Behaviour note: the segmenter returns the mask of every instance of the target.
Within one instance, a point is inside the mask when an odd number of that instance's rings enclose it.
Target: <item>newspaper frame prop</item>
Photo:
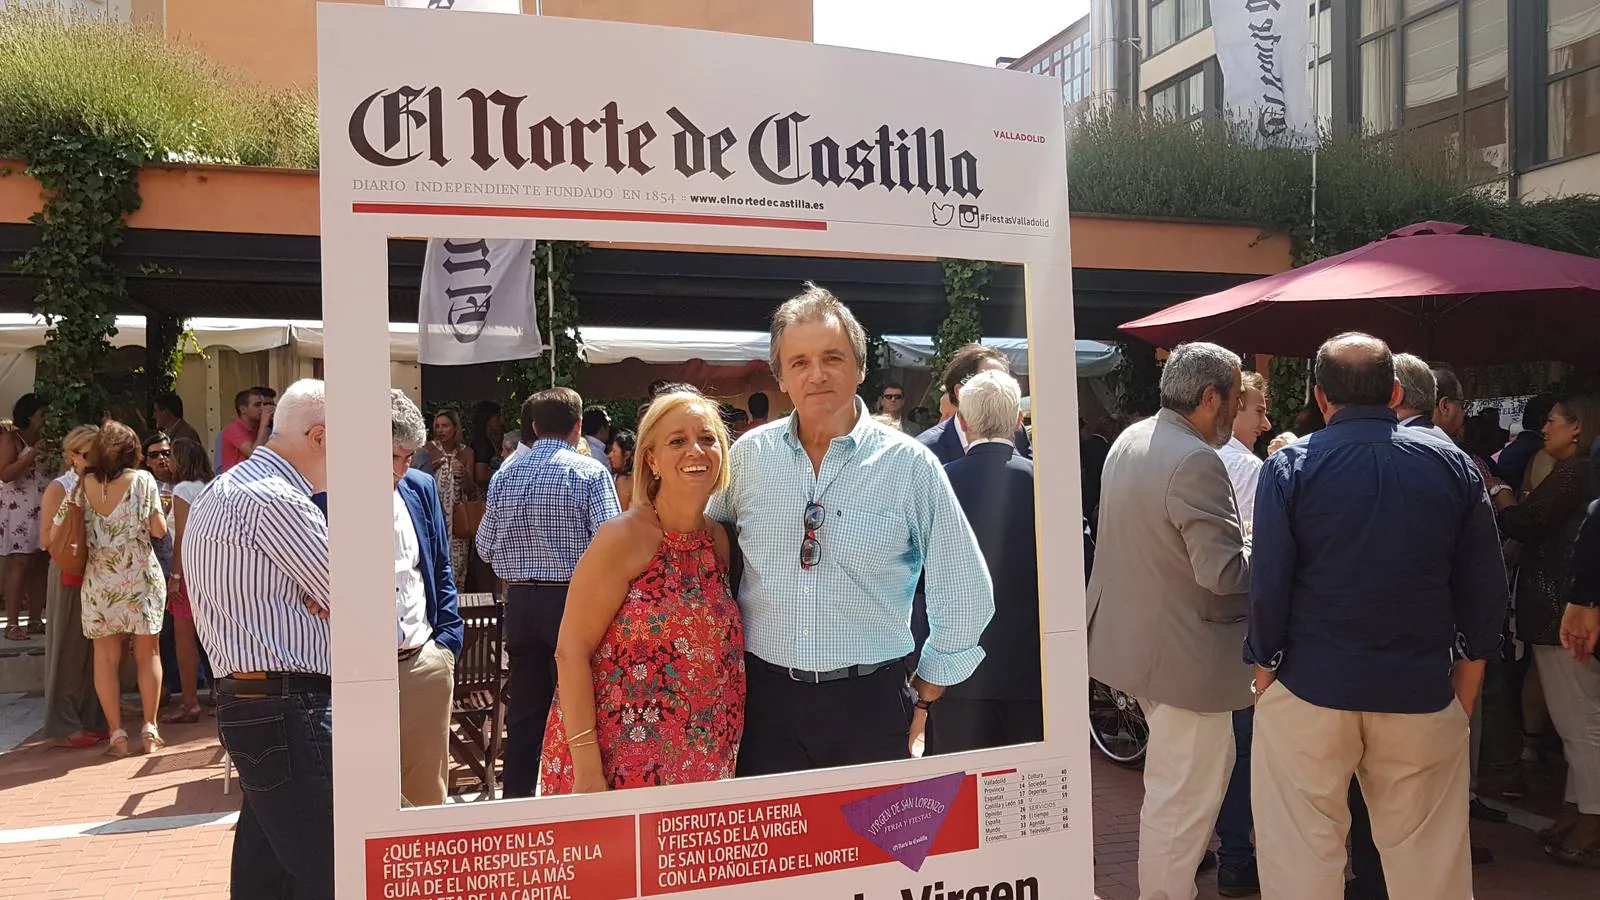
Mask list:
[[[473,234],[492,239],[563,239],[988,259],[1025,265],[1031,346],[1066,345],[1073,336],[1062,104],[1052,84],[1021,73],[754,37],[566,19],[432,12],[335,3],[319,5],[322,231],[330,479],[342,494],[331,527],[336,878],[339,897],[512,898],[630,898],[706,891],[709,897],[1024,900],[1091,897],[1093,878],[1082,551],[1073,355],[1041,354],[1031,361],[1038,467],[1040,561],[1046,741],[964,754],[784,775],[598,794],[401,809],[399,800],[394,609],[388,591],[371,589],[392,571],[392,537],[370,524],[389,515],[387,238]]]

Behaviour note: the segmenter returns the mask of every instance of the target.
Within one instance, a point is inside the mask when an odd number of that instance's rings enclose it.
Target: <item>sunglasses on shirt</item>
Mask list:
[[[808,570],[820,564],[821,552],[820,542],[817,537],[817,532],[826,522],[826,510],[818,501],[809,501],[805,508],[803,519],[805,534],[801,545],[800,562],[803,569]]]

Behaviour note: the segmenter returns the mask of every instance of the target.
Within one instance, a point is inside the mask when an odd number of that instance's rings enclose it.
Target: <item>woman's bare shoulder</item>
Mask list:
[[[634,573],[643,569],[660,545],[662,532],[653,512],[649,507],[634,507],[601,525],[590,545],[589,552],[608,565]]]

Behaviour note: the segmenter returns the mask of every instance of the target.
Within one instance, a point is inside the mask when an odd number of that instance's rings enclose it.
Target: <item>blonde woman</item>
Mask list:
[[[728,436],[716,403],[688,388],[655,397],[640,427],[634,460],[633,499],[627,512],[601,526],[573,574],[556,650],[558,690],[548,722],[541,781],[546,794],[591,792],[642,786],[708,781],[732,777],[743,728],[745,681],[742,619],[728,579],[732,543],[725,530],[704,514],[711,495],[727,486]]]
[[[48,569],[46,620],[56,624],[47,632],[46,659],[46,710],[45,733],[55,747],[83,750],[108,739],[106,722],[93,686],[94,645],[84,636],[81,618],[82,578],[63,573],[52,560]],[[42,498],[39,528],[41,546],[48,546],[54,537],[55,517],[77,485],[87,465],[87,454],[100,428],[86,424],[70,431],[62,443],[67,470],[47,486]]]

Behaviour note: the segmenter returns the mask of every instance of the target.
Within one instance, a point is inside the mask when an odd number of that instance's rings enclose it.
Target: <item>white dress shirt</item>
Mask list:
[[[431,637],[431,627],[427,618],[425,590],[419,573],[420,559],[420,544],[408,508],[397,490],[393,496],[395,548],[395,597],[398,624],[397,635],[399,650],[409,650],[423,647]]]
[[[1223,462],[1233,488],[1241,524],[1246,534],[1250,533],[1253,521],[1253,511],[1256,489],[1263,461],[1248,447],[1236,437],[1230,437],[1229,442],[1217,451]]]

